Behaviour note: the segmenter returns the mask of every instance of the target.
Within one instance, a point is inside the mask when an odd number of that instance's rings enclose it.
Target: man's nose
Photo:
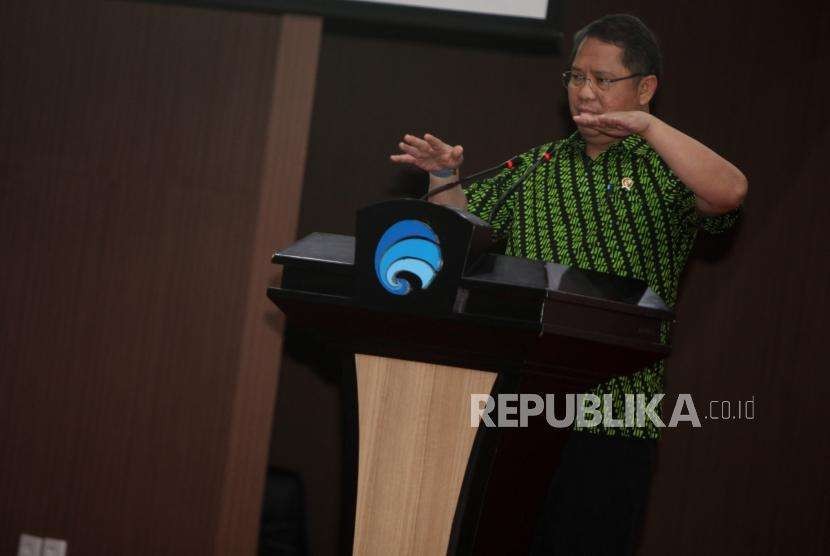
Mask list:
[[[577,91],[578,98],[586,100],[590,100],[596,98],[596,94],[593,88],[593,84],[587,79]]]

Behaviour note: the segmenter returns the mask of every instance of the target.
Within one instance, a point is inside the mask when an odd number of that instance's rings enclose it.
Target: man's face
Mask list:
[[[635,78],[614,83],[608,91],[602,91],[595,85],[599,78],[612,79],[625,77],[633,73],[622,64],[622,48],[590,37],[581,42],[570,69],[587,77],[591,82],[578,87],[571,85],[567,88],[569,105],[571,114],[588,113],[597,114],[614,111],[641,110],[645,108],[639,101],[637,90],[639,79]],[[587,139],[602,136],[601,132],[578,125],[581,134]]]

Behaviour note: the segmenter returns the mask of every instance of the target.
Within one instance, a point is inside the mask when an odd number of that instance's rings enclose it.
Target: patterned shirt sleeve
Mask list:
[[[699,228],[710,234],[717,234],[725,232],[735,224],[741,216],[743,207],[742,205],[727,213],[716,215],[704,215],[697,211],[696,204],[696,196],[689,188],[685,186],[667,165],[663,163],[670,180],[677,190],[676,206],[683,224],[690,228]]]

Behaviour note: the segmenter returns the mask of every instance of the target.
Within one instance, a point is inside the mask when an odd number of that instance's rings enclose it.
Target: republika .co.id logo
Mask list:
[[[392,294],[403,296],[409,294],[413,288],[411,282],[412,278],[417,278],[420,282],[420,289],[428,289],[443,266],[442,254],[438,237],[426,223],[416,220],[402,220],[392,225],[383,233],[376,247],[374,261],[376,276],[383,287]]]

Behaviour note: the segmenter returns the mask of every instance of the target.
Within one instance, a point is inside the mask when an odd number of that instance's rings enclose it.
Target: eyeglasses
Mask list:
[[[576,88],[581,88],[586,82],[590,82],[592,89],[596,84],[596,88],[602,91],[606,91],[610,90],[614,83],[644,75],[640,73],[632,74],[628,76],[611,79],[603,78],[592,80],[581,73],[568,70],[562,73],[562,81],[565,88],[572,86]]]

